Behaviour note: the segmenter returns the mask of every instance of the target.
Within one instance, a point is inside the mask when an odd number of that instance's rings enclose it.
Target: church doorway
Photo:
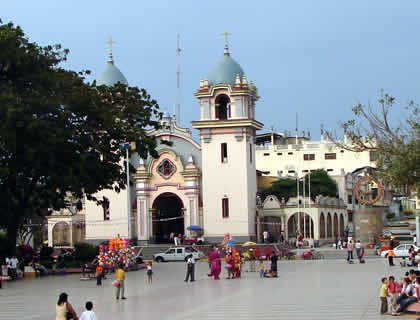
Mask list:
[[[184,235],[184,230],[183,203],[181,199],[176,195],[172,193],[163,193],[156,198],[153,204],[153,236],[156,243],[166,243],[170,242],[170,235],[171,233]]]

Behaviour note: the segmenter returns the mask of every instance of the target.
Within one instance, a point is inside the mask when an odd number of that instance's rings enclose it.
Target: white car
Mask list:
[[[410,247],[413,247],[415,252],[417,252],[420,248],[416,246],[413,244],[401,244],[399,245],[393,249],[396,257],[407,257],[409,256],[408,251]],[[390,250],[385,250],[381,252],[381,257],[387,257]]]
[[[188,256],[192,254],[194,259],[200,259],[205,257],[203,253],[191,247],[170,247],[166,252],[154,254],[153,257],[156,262],[173,261],[186,261]]]

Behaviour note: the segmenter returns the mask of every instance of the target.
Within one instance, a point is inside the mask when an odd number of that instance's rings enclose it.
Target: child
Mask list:
[[[262,260],[260,260],[260,262],[258,268],[260,274],[260,278],[264,278],[264,264]]]
[[[380,313],[383,314],[387,313],[388,309],[388,305],[387,298],[389,294],[388,293],[388,285],[387,287],[388,282],[386,277],[385,277],[381,279],[382,285],[380,289],[380,298],[381,304],[380,309]]]
[[[405,257],[404,256],[400,262],[401,267],[406,267],[407,264],[406,263]]]
[[[397,302],[396,304],[397,297],[398,287],[394,277],[392,276],[390,276],[388,280],[388,290],[390,298],[390,308],[392,313],[395,313],[397,309]]]
[[[96,268],[97,285],[99,286],[102,285],[102,281],[103,273],[104,270],[101,264],[98,264]]]
[[[148,263],[147,266],[147,272],[148,280],[148,284],[152,284],[152,277],[153,273],[152,268],[152,263]]]
[[[87,301],[85,307],[86,307],[86,311],[83,312],[80,317],[79,320],[97,320],[97,319],[96,315],[94,311],[92,311],[93,307],[93,303],[89,301]]]

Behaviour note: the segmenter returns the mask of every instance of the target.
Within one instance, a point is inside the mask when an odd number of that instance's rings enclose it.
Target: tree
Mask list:
[[[59,45],[42,47],[28,40],[20,27],[15,27],[12,23],[4,24],[0,20],[0,210],[1,214],[0,227],[6,228],[10,247],[14,249],[18,230],[29,218],[46,216],[50,209],[57,210],[65,207],[68,194],[80,199],[83,195],[100,203],[102,199],[96,199],[94,194],[100,190],[112,189],[118,192],[126,185],[126,176],[122,159],[124,155],[119,148],[120,143],[135,141],[139,155],[144,158],[149,154],[157,156],[155,137],[146,135],[146,128],[160,128],[159,122],[154,120],[159,114],[157,102],[150,97],[145,90],[118,84],[113,87],[98,86],[86,82],[84,77],[88,72],[75,72],[64,69],[61,64],[67,60],[68,50],[62,50]]]
[[[310,173],[310,179],[311,197],[314,201],[317,195],[320,195],[332,197],[337,197],[338,193],[338,189],[337,184],[328,174],[325,170],[321,169],[319,170],[315,170]],[[283,197],[286,201],[291,197],[297,196],[297,186],[296,179],[286,178],[273,182],[271,187],[266,189],[261,192],[262,198],[263,200],[269,195],[273,195],[277,196],[281,200]],[[305,192],[306,196],[309,196],[309,174],[304,175],[305,183]],[[303,196],[303,181],[300,181],[299,185],[300,191],[300,195]]]
[[[370,151],[375,155],[376,159],[377,174],[382,182],[398,187],[403,187],[420,188],[420,126],[419,122],[420,110],[417,104],[412,101],[408,102],[405,108],[396,105],[396,99],[392,96],[381,91],[381,96],[378,100],[378,106],[358,104],[352,109],[355,119],[350,120],[341,124],[349,143],[342,142],[334,135],[330,132],[327,132],[328,137],[337,145],[349,151],[357,152]],[[396,106],[398,110],[398,117],[405,118],[398,124],[396,124],[395,117],[391,116],[391,112]]]

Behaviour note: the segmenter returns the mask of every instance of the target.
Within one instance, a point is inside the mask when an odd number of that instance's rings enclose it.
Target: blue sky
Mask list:
[[[254,81],[261,97],[257,105],[257,119],[265,124],[264,132],[273,127],[280,131],[287,129],[294,131],[296,111],[299,115],[299,130],[311,130],[312,136],[319,136],[321,122],[326,128],[337,129],[339,121],[351,118],[351,107],[358,102],[375,102],[382,88],[391,93],[402,103],[411,100],[420,101],[420,1],[375,1],[371,0],[335,1],[191,1],[105,1],[68,1],[45,0],[41,1],[2,1],[0,17],[4,22],[12,21],[23,28],[29,39],[43,45],[60,43],[71,52],[65,67],[73,70],[90,69],[96,76],[104,69],[107,57],[107,40],[110,35],[117,42],[114,47],[115,62],[132,86],[144,87],[159,103],[162,109],[172,111],[176,92],[176,33],[180,32],[182,53],[181,62],[181,115],[183,124],[187,126],[199,117],[199,105],[193,94],[198,87],[200,78],[204,78],[223,53],[223,38],[220,34],[225,31],[231,32],[230,43],[231,56],[242,66],[248,79]]]

